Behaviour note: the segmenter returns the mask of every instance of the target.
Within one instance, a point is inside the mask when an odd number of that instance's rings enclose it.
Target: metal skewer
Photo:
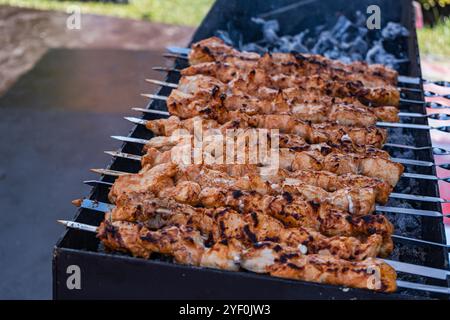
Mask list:
[[[190,48],[179,47],[173,46],[167,46],[166,49],[169,52],[174,54],[185,55],[185,56],[189,55],[189,54],[191,50]]]
[[[392,235],[392,237],[399,240],[399,241],[411,243],[411,242],[414,243],[422,245],[428,245],[437,246],[445,248],[450,248],[450,245],[446,244],[433,242],[419,239],[417,239],[406,237],[399,235]]]
[[[394,128],[407,128],[411,129],[428,130],[438,130],[444,132],[450,132],[450,125],[437,126],[423,125],[417,124],[401,123],[381,122],[376,122],[377,126],[387,127]]]
[[[112,187],[113,183],[97,180],[84,180],[83,183],[92,187],[94,187],[98,185],[102,185],[108,187]]]
[[[141,94],[141,96],[150,98],[154,100],[156,100],[167,101],[168,97],[159,95],[151,94]],[[166,112],[166,115],[170,116],[169,112]]]
[[[429,175],[412,173],[407,173],[407,172],[402,174],[402,177],[406,178],[417,179],[430,180],[435,181],[439,181],[450,182],[450,177],[445,178],[441,178],[433,175]]]
[[[61,220],[57,220],[57,222],[62,224],[69,228],[95,233],[99,232],[98,231],[98,227],[82,223],[74,222],[76,221]]]
[[[179,69],[167,67],[160,67],[156,66],[158,67],[152,67],[152,70],[164,72],[175,72],[179,73],[182,71]]]
[[[184,55],[171,53],[163,53],[163,57],[171,59],[175,59],[188,60],[188,57]]]
[[[421,79],[417,77],[412,77],[400,75],[397,77],[397,81],[401,83],[408,84],[419,85],[422,83],[422,79]]]
[[[419,291],[423,291],[437,293],[445,294],[449,295],[450,293],[450,288],[445,287],[441,287],[432,285],[428,285],[410,282],[407,281],[397,280],[397,286],[401,288],[418,290]]]
[[[399,112],[398,115],[400,117],[422,118],[427,118],[437,120],[450,120],[450,115],[445,113],[432,113],[428,114],[414,113],[403,112]]]
[[[132,174],[132,173],[125,172],[113,170],[107,169],[102,169],[92,168],[94,169],[90,169],[90,171],[101,175],[105,175],[117,177],[125,175]]]
[[[395,269],[400,272],[410,273],[427,277],[430,277],[443,280],[446,280],[450,274],[450,270],[446,270],[417,265],[413,264],[406,263],[398,261],[386,259],[382,259],[387,263]]]
[[[409,99],[400,98],[400,100],[399,98],[400,103],[405,104],[414,104],[423,105],[427,103],[425,101]]]
[[[409,200],[425,202],[440,203],[450,203],[450,200],[448,200],[436,197],[429,196],[415,195],[408,194],[396,193],[392,192],[388,197],[393,198],[405,200]]]
[[[167,87],[174,88],[178,88],[178,84],[166,82],[165,81],[161,81],[152,79],[145,79],[145,81],[150,83]]]
[[[432,149],[434,154],[437,155],[449,155],[450,151],[443,148],[431,146],[421,146],[419,147],[415,146],[405,145],[393,143],[386,143],[382,146],[386,147],[390,147],[403,149],[416,150],[414,151],[428,150]]]
[[[433,268],[417,265],[409,264],[396,261],[388,260],[382,260],[389,264],[392,263],[392,267],[397,271],[416,275],[420,275],[431,278],[440,279],[445,279],[448,275],[448,271],[440,269]],[[418,290],[422,291],[442,293],[446,294],[450,294],[450,289],[445,287],[433,286],[397,280],[397,286],[401,288],[405,288]],[[73,221],[61,220],[57,220],[57,222],[69,228],[94,233],[98,233],[98,227]]]

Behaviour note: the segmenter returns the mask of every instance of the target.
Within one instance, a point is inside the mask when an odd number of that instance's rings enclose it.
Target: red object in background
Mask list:
[[[420,3],[413,1],[413,4],[415,12],[415,21],[416,29],[420,29],[423,28],[424,23],[423,19],[423,15],[422,10]]]
[[[432,131],[431,134],[431,139],[433,146],[438,146],[446,149],[450,149],[450,136],[445,132]],[[439,181],[439,193],[441,198],[446,199],[450,199],[450,183]],[[430,102],[439,102],[444,104],[450,106],[450,100],[445,98],[435,96],[437,97],[425,97],[425,101]],[[438,155],[433,157],[436,164],[450,163],[450,155]],[[448,170],[437,167],[436,172],[438,177],[442,178],[446,177],[450,177],[450,170]],[[450,203],[446,204],[442,204],[442,210],[444,214],[450,214]],[[424,89],[434,92],[433,88],[425,84],[424,85]],[[436,110],[427,107],[427,113],[436,113]],[[444,218],[444,223],[450,226],[450,218]],[[434,125],[434,120],[429,120],[430,125]],[[440,112],[446,113],[446,109],[441,109]]]

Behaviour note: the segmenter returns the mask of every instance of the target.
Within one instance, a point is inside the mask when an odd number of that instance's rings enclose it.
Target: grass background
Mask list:
[[[215,0],[129,0],[129,4],[119,4],[91,2],[48,0],[0,0],[0,5],[8,5],[19,6],[38,9],[66,11],[69,6],[76,5],[80,6],[83,13],[87,13],[109,15],[124,18],[138,19],[150,21],[195,26],[199,24]],[[418,37],[421,54],[432,55],[440,57],[450,57],[450,19],[447,18],[440,22],[433,28],[427,27],[418,31]]]
[[[439,22],[434,28],[426,27],[420,30],[417,30],[419,43],[420,54],[431,55],[450,57],[450,18],[448,17],[443,20]]]
[[[0,0],[0,5],[7,5],[31,8],[47,10],[56,10],[65,11],[71,6],[76,5],[80,7],[82,13],[100,14],[114,16],[123,18],[140,19],[150,21],[193,26],[198,25],[206,14],[215,0],[129,0],[129,4],[120,4],[93,2],[70,1],[48,0]]]

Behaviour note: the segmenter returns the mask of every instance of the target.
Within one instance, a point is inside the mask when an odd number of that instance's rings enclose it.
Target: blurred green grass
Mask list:
[[[7,5],[31,8],[45,10],[55,10],[66,11],[68,7],[75,5],[80,7],[82,13],[87,13],[114,16],[124,18],[137,19],[174,24],[195,26],[199,24],[210,8],[214,0],[129,0],[129,4],[119,4],[92,2],[69,1],[51,0],[0,0],[0,5]]]
[[[417,31],[419,43],[420,53],[422,55],[432,55],[446,57],[450,57],[450,18],[448,17],[440,21],[434,28],[426,27]]]
[[[69,6],[78,5],[81,9],[83,13],[89,13],[114,16],[124,18],[138,19],[157,22],[195,26],[199,24],[210,8],[214,0],[129,0],[129,4],[119,4],[92,2],[69,1],[53,0],[0,0],[0,5],[8,5],[25,7],[46,10],[55,10],[66,11]],[[431,55],[445,57],[450,57],[450,19],[446,18],[433,28],[427,27],[417,31],[418,35],[420,51],[421,55]]]

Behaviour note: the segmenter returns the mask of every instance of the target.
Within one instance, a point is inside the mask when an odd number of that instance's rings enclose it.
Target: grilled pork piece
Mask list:
[[[297,151],[285,148],[279,148],[278,163],[270,163],[276,159],[266,159],[266,161],[259,159],[251,159],[256,162],[249,161],[250,148],[243,148],[244,159],[246,164],[256,164],[270,167],[274,165],[282,169],[292,171],[303,170],[326,171],[341,175],[350,173],[357,174],[380,179],[395,187],[403,172],[403,166],[388,159],[381,157],[349,153],[331,152],[324,155],[319,150],[301,151]],[[169,150],[162,152],[154,148],[147,149],[147,153],[142,157],[141,166],[152,166],[163,163],[172,162],[177,162],[176,157],[185,152],[187,146],[189,150],[193,150],[189,143],[174,147]],[[216,160],[211,160],[211,164],[215,163],[226,158],[226,150],[221,150],[221,154],[213,154],[214,150],[211,152],[204,152],[203,157],[207,156]],[[182,160],[187,162],[187,159]]]
[[[235,239],[247,246],[259,241],[270,239],[274,241],[295,247],[303,246],[302,249],[307,252],[325,254],[352,260],[361,260],[368,257],[383,256],[393,248],[387,248],[382,245],[382,236],[377,234],[364,238],[364,242],[354,237],[337,236],[327,237],[309,228],[301,227],[292,228],[286,227],[276,219],[262,213],[242,214],[228,208],[218,208],[214,210],[209,210],[202,208],[197,208],[175,203],[171,205],[166,200],[144,200],[148,209],[153,208],[153,212],[147,211],[148,218],[139,224],[150,229],[159,229],[171,226],[181,226],[199,231],[201,235],[207,242],[214,243]],[[112,219],[107,216],[106,221]],[[112,212],[113,218],[116,213]],[[166,206],[170,208],[160,208]]]
[[[188,133],[194,133],[194,127],[201,128],[205,131],[209,129],[217,129],[223,133],[226,129],[247,128],[252,128],[275,129],[280,131],[281,137],[290,139],[295,135],[305,140],[309,143],[313,144],[325,142],[330,143],[336,146],[346,145],[361,146],[368,146],[380,148],[386,140],[386,130],[372,126],[366,127],[351,127],[341,126],[333,123],[313,124],[309,124],[305,122],[293,119],[288,115],[256,115],[250,116],[237,112],[230,112],[226,114],[226,118],[221,118],[219,122],[211,118],[201,111],[202,116],[194,116],[183,120],[176,116],[172,116],[167,119],[152,120],[147,122],[146,127],[157,135],[169,136],[180,130],[184,130]]]
[[[346,211],[355,216],[366,215],[374,211],[376,194],[374,188],[355,188],[345,187],[332,192],[328,192],[322,188],[304,183],[300,180],[292,179],[287,183],[281,180],[274,183],[265,182],[259,174],[257,168],[237,168],[238,172],[233,176],[228,173],[230,167],[225,166],[221,167],[204,165],[191,165],[183,167],[179,166],[173,171],[175,164],[165,163],[152,168],[147,166],[140,172],[144,175],[151,175],[155,172],[164,176],[161,166],[167,168],[167,175],[173,177],[173,184],[178,190],[174,191],[174,199],[180,199],[189,198],[181,202],[189,202],[195,205],[196,201],[206,200],[206,190],[217,190],[230,190],[231,194],[237,194],[241,191],[246,191],[263,195],[283,196],[283,198],[305,202],[304,207],[309,207],[309,203],[314,204],[328,204],[337,209]],[[117,193],[114,186],[111,201]],[[216,202],[215,206],[227,205],[224,203]],[[218,201],[222,198],[217,193]],[[242,196],[238,201],[242,202]],[[170,189],[172,184],[168,184]]]
[[[340,97],[345,96],[354,96],[367,103],[379,105],[389,105],[398,106],[400,97],[399,92],[395,86],[387,83],[382,83],[382,79],[371,77],[367,74],[363,75],[359,72],[347,72],[339,68],[330,68],[326,63],[316,60],[312,62],[313,58],[300,55],[272,54],[274,55],[267,54],[255,61],[243,61],[232,56],[227,56],[217,62],[215,59],[215,64],[219,64],[226,63],[234,68],[234,70],[224,73],[228,76],[221,76],[222,80],[233,82],[233,77],[240,76],[246,80],[252,72],[264,73],[266,80],[260,84],[277,89],[284,88],[289,84],[293,86],[294,84],[303,86],[304,88],[313,87],[320,83],[320,87],[328,95]],[[212,69],[214,68],[210,62],[208,67],[197,67],[198,63],[193,65],[188,73],[193,74],[197,71]],[[272,77],[272,81],[267,79]]]
[[[362,146],[353,144],[348,141],[343,141],[338,145],[331,143],[326,143],[310,144],[306,143],[304,139],[296,135],[290,134],[278,134],[273,136],[278,138],[278,146],[282,148],[287,148],[296,151],[307,151],[318,150],[323,154],[327,154],[332,152],[353,153],[369,156],[375,156],[387,159],[390,158],[389,153],[381,149],[370,146]],[[153,148],[162,151],[167,151],[176,146],[191,141],[192,145],[195,136],[195,132],[188,132],[187,130],[193,130],[189,124],[188,126],[185,134],[166,136],[156,136],[146,142],[144,147],[144,151]],[[233,134],[222,129],[231,127],[226,125],[220,127],[217,123],[219,129],[203,132],[205,139],[204,143],[207,144],[209,139],[205,138],[210,134],[212,135],[220,133],[225,143],[234,143],[235,147],[242,145],[238,143],[238,138],[249,137],[253,135],[261,137],[260,133],[253,128],[248,128],[235,131]],[[164,120],[154,120],[158,123],[147,124],[155,131],[160,130],[157,126],[163,123]],[[273,147],[272,137],[268,132],[267,137],[267,148]],[[246,145],[256,146],[256,144],[250,144],[247,138]],[[168,121],[173,120],[172,116]],[[163,130],[158,132],[164,132],[164,127]]]
[[[284,92],[288,91],[287,82],[296,83],[295,87],[289,89],[296,89],[291,93],[289,102],[293,103],[301,101],[306,98],[308,101],[325,102],[330,101],[337,104],[344,103],[376,110],[378,106],[368,102],[359,100],[371,92],[373,96],[379,92],[386,92],[377,87],[370,90],[362,89],[361,83],[354,83],[346,84],[351,89],[343,89],[340,82],[333,83],[325,79],[320,75],[311,74],[306,77],[298,79],[291,75],[287,75],[271,74],[266,70],[258,68],[250,70],[247,72],[237,72],[234,65],[223,63],[202,63],[181,70],[182,77],[179,85],[183,87],[187,81],[184,78],[195,79],[190,88],[196,92],[200,90],[206,91],[215,87],[223,94],[231,93],[245,95],[252,95],[261,99],[269,97],[263,92],[268,92],[274,94],[278,92]],[[387,91],[393,100],[398,99],[396,92]],[[398,112],[394,106],[392,106],[392,112]],[[321,86],[317,87],[317,83],[321,83]],[[381,96],[377,98],[382,100]],[[291,95],[295,92],[295,96]]]
[[[171,255],[177,263],[238,271],[240,265],[247,270],[260,273],[269,273],[275,276],[324,283],[389,292],[395,291],[396,273],[390,266],[379,260],[371,258],[361,261],[352,262],[321,254],[311,254],[303,255],[298,249],[269,242],[256,243],[245,251],[240,242],[234,238],[215,243],[209,248],[205,247],[204,241],[199,232],[192,228],[184,226],[173,226],[154,231],[135,223],[105,220],[101,223],[98,233],[98,237],[106,247],[112,250],[126,252],[138,257],[148,258],[154,252]],[[379,276],[374,283],[374,270]],[[271,248],[268,252],[261,250]]]
[[[267,84],[263,83],[265,78],[269,84],[286,76],[284,75],[279,79],[280,74],[273,74],[271,70],[267,70],[263,68],[257,68],[242,72],[233,64],[217,62],[207,63],[197,64],[181,70],[181,83],[185,77],[190,78],[199,79],[193,85],[192,89],[201,89],[206,90],[214,86],[219,89],[223,89],[221,93],[225,93],[224,89],[230,90],[237,94],[239,88],[247,88],[241,84],[235,85],[245,80],[250,82],[248,89],[253,87],[253,93],[261,93],[260,98],[267,98],[267,94],[261,94],[264,92],[271,92],[275,95],[280,90],[275,88],[270,88]],[[357,97],[349,95],[342,97],[331,96],[332,91],[325,92],[323,88],[317,88],[310,85],[304,85],[282,90],[283,93],[293,89],[295,90],[290,94],[291,102],[295,102],[296,99],[302,100],[302,95],[310,101],[331,101],[334,103],[346,103],[361,107],[370,107],[376,109],[375,105],[362,103]],[[256,84],[262,86],[261,90],[254,88]],[[248,94],[251,92],[239,92],[242,94]],[[324,79],[314,77],[310,79]],[[312,73],[307,76],[315,75]],[[256,75],[260,78],[255,79]],[[295,97],[291,94],[296,93]],[[292,76],[291,73],[286,75]],[[394,107],[393,111],[397,110]],[[202,78],[204,80],[199,82]]]
[[[349,64],[345,64],[337,60],[333,60],[320,55],[279,53],[267,54],[262,57],[256,53],[246,52],[241,52],[227,45],[220,39],[216,37],[211,37],[193,44],[189,57],[189,61],[191,65],[207,62],[226,62],[235,65],[240,70],[251,69],[257,65],[273,71],[275,74],[282,73],[296,74],[297,71],[301,74],[310,74],[314,72],[329,73],[333,73],[349,79],[363,82],[367,86],[395,86],[397,82],[398,73],[394,70],[378,64],[369,65],[364,62],[354,62]]]
[[[288,113],[301,120],[307,120],[316,122],[320,120],[331,121],[335,120],[347,125],[371,125],[375,120],[390,121],[398,121],[398,108],[391,106],[385,106],[369,107],[360,102],[357,98],[351,96],[348,90],[322,83],[316,76],[310,77],[311,83],[310,87],[304,87],[300,84],[294,83],[288,78],[276,78],[276,82],[270,88],[264,85],[264,75],[254,72],[245,79],[239,78],[225,85],[216,79],[205,75],[185,76],[181,78],[177,90],[172,90],[171,95],[176,95],[177,100],[186,104],[194,102],[203,105],[215,105],[216,109],[221,107],[231,109],[239,108],[246,112],[274,113],[274,111]],[[323,113],[315,117],[306,112],[307,107]],[[354,116],[364,116],[364,119],[357,121]],[[330,115],[324,113],[333,111]]]
[[[274,196],[234,189],[226,178],[218,182],[186,180],[176,183],[176,169],[171,163],[150,168],[145,168],[138,174],[132,174],[119,177],[115,182],[109,194],[110,200],[116,204],[113,214],[114,219],[135,221],[141,218],[146,219],[153,214],[155,209],[152,201],[150,206],[145,205],[147,199],[151,200],[156,197],[164,199],[173,199],[181,203],[187,203],[191,205],[201,205],[205,207],[218,207],[227,206],[245,213],[260,212],[274,217],[282,221],[286,225],[296,227],[300,226],[312,228],[327,235],[366,236],[376,233],[382,235],[386,248],[392,248],[392,241],[390,237],[394,228],[385,217],[380,215],[367,215],[353,217],[350,213],[334,208],[326,203],[314,204],[304,200],[295,193],[284,192]],[[215,174],[204,170],[199,172],[199,175]],[[168,182],[169,177],[174,179]],[[216,173],[216,177],[222,176]],[[165,180],[165,184],[160,183]]]
[[[376,120],[392,122],[399,122],[398,109],[392,106],[368,107],[364,105],[356,99],[350,97],[344,98],[329,97],[315,87],[304,89],[298,86],[281,90],[275,90],[263,87],[259,84],[249,85],[249,81],[233,81],[234,87],[230,88],[210,77],[202,75],[181,77],[178,89],[171,92],[172,98],[168,101],[177,102],[180,106],[194,103],[199,111],[207,106],[218,113],[228,111],[240,111],[247,114],[275,114],[279,113],[288,114],[297,119],[315,123],[327,121],[333,121],[343,125],[367,126],[376,124]]]
[[[347,187],[364,188],[373,188],[376,193],[376,201],[379,203],[384,204],[388,201],[389,195],[392,191],[392,186],[388,183],[380,179],[353,174],[348,174],[338,175],[325,171],[303,170],[298,170],[292,173],[281,169],[278,176],[285,177],[287,183],[292,180],[292,184],[299,180],[309,185],[314,185],[331,192]],[[275,177],[272,177],[272,181],[276,182]]]
[[[327,171],[305,170],[297,170],[293,172],[281,169],[270,176],[263,177],[272,183],[281,183],[286,179],[292,178],[290,183],[296,184],[300,181],[312,186],[316,186],[331,192],[341,189],[354,186],[358,188],[370,188],[374,189],[377,203],[385,204],[393,187],[387,183],[380,179],[354,174],[349,174],[337,175]],[[144,148],[145,154],[143,161],[144,165],[153,165],[172,161],[170,150],[181,141],[171,138],[173,137],[154,137]],[[238,176],[250,174],[256,175],[260,174],[260,170],[254,165],[248,164],[246,165],[232,164],[226,165],[214,165],[214,168],[226,172],[232,176]],[[380,150],[372,152],[370,148],[365,148],[361,150],[355,150],[351,144],[351,151],[346,148],[340,148],[343,153],[348,152],[354,152],[364,154],[363,150],[367,151],[366,155],[371,155],[383,158],[387,158],[387,154]],[[280,145],[282,147],[289,145],[295,149],[292,150],[301,150],[299,143],[286,142],[282,142],[286,139],[281,138]],[[322,148],[316,148],[316,150],[322,150]]]
[[[394,292],[396,289],[396,272],[391,266],[377,259],[369,258],[363,261],[354,262],[346,261],[340,261],[337,265],[335,258],[331,256],[317,255],[301,255],[297,251],[278,244],[267,242],[262,242],[247,250],[240,256],[240,263],[241,267],[247,270],[258,273],[266,273],[277,277],[338,285],[342,285],[357,288],[368,288],[374,290],[386,292]]]
[[[260,88],[272,90],[281,90],[294,87],[304,92],[312,89],[317,94],[317,98],[321,95],[340,98],[353,98],[368,106],[399,106],[400,96],[399,91],[395,88],[391,86],[385,87],[365,87],[361,81],[350,81],[333,75],[319,74],[313,73],[300,77],[290,74],[277,74],[273,75],[268,71],[260,68],[256,68],[239,74],[239,76],[225,84],[214,77],[210,82],[216,82],[215,86],[222,89],[222,93],[229,92],[234,93],[241,92],[250,95],[261,97]],[[194,74],[192,77],[202,78],[203,74],[198,72],[212,68],[215,64],[210,63],[206,65],[196,65],[185,71],[184,74]],[[209,75],[214,75],[214,73],[210,72],[203,72]],[[202,85],[207,87],[207,82]],[[212,88],[212,83],[209,87]]]
[[[275,218],[269,221],[281,221],[286,226],[292,229],[307,230],[329,237],[339,238],[354,237],[363,240],[374,235],[380,236],[371,238],[380,240],[379,249],[376,253],[382,256],[387,256],[392,252],[393,246],[391,235],[394,228],[383,215],[370,215],[359,217],[353,217],[349,214],[332,208],[327,205],[322,205],[316,209],[312,207],[306,202],[299,200],[288,201],[281,196],[270,196],[252,195],[247,192],[239,191],[240,198],[235,199],[236,191],[222,194],[222,198],[214,199],[210,196],[221,192],[219,188],[208,188],[195,199],[177,197],[174,189],[169,188],[156,195],[152,193],[123,193],[116,199],[116,207],[112,212],[113,220],[140,221],[151,227],[157,228],[170,224],[183,225],[193,223],[206,235],[209,233],[202,229],[211,225],[210,211],[203,208],[195,208],[185,204],[203,205],[210,208],[222,208],[221,204],[249,215],[261,214]],[[164,199],[173,199],[179,202],[164,201]]]

